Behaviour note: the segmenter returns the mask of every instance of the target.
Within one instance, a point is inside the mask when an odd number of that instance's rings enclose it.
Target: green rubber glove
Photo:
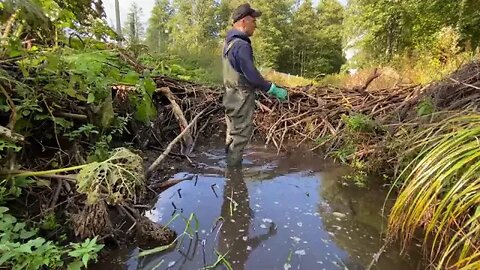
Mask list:
[[[267,93],[271,95],[276,97],[277,98],[281,101],[282,101],[286,100],[288,93],[285,89],[278,87],[274,84],[272,83],[271,87],[270,88]]]

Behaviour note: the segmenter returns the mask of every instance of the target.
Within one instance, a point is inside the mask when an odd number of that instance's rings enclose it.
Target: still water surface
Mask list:
[[[254,146],[248,150],[242,172],[230,172],[225,169],[225,159],[222,149],[205,146],[202,153],[195,160],[201,164],[198,168],[179,173],[174,177],[181,178],[193,174],[199,175],[195,179],[183,182],[164,191],[159,197],[154,208],[146,213],[147,218],[165,225],[175,216],[189,217],[193,213],[198,220],[198,233],[191,239],[185,236],[175,249],[145,257],[137,258],[141,249],[134,244],[128,249],[119,250],[106,260],[96,265],[96,269],[202,269],[213,265],[222,254],[233,269],[367,269],[383,245],[382,233],[386,224],[381,212],[387,192],[376,187],[365,189],[342,185],[341,177],[346,173],[346,169],[322,158],[299,151],[277,156],[275,152]],[[370,269],[395,270],[424,269],[417,252],[401,255],[399,247],[390,245],[379,257],[378,262]],[[185,230],[186,223],[184,219],[178,218],[169,224],[178,234]],[[226,269],[225,264],[219,263],[215,269]]]

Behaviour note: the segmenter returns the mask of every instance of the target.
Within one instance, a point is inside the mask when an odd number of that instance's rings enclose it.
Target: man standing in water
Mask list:
[[[253,52],[250,38],[254,33],[256,26],[256,20],[262,13],[251,8],[250,4],[242,4],[235,9],[232,15],[233,23],[233,27],[227,34],[223,51],[223,74],[225,90],[224,89],[223,104],[225,108],[227,130],[226,139],[227,162],[229,166],[237,166],[241,164],[244,149],[249,141],[253,131],[253,116],[255,105],[256,90],[264,91],[270,95],[275,97],[282,101],[287,98],[287,90],[278,87],[274,84],[266,81],[255,67],[253,57]]]

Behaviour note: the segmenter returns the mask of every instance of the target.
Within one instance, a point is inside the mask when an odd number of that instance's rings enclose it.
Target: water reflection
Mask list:
[[[248,189],[244,177],[242,168],[226,169],[226,180],[223,195],[223,203],[221,209],[221,215],[224,221],[220,230],[219,249],[220,254],[227,254],[226,258],[233,268],[243,270],[250,254],[264,241],[276,234],[277,231],[274,223],[271,222],[267,233],[254,237],[250,237],[250,230],[251,224],[254,218],[254,213],[250,207],[250,203]]]
[[[417,257],[412,259],[407,256],[398,256],[401,252],[397,245],[386,246],[384,252],[379,251],[385,242],[386,219],[382,209],[388,192],[372,185],[368,188],[358,188],[353,185],[344,185],[339,180],[345,173],[345,169],[340,168],[318,173],[322,180],[322,184],[318,189],[320,200],[318,204],[318,210],[326,230],[330,232],[331,237],[337,246],[347,252],[349,256],[344,263],[348,269],[364,269],[372,263],[372,269],[402,270],[407,269],[425,269]],[[388,214],[389,202],[385,206]],[[378,259],[373,262],[374,257]],[[412,249],[412,254],[416,254]]]
[[[198,173],[198,181],[184,181],[162,193],[154,208],[147,213],[147,217],[161,224],[167,224],[180,234],[187,225],[182,218],[169,223],[173,214],[179,213],[186,217],[194,213],[199,221],[198,233],[192,239],[186,238],[173,249],[143,258],[137,258],[139,249],[135,244],[126,252],[115,257],[120,261],[115,268],[111,258],[97,269],[176,269],[202,269],[215,263],[219,255],[224,256],[234,269],[347,269],[351,270],[366,269],[374,255],[383,244],[380,234],[384,222],[379,212],[386,194],[377,189],[360,189],[342,186],[340,179],[346,170],[322,159],[302,152],[281,156],[264,154],[260,148],[248,155],[250,163],[241,168],[226,170],[222,163],[221,151],[211,150],[202,161],[203,167],[174,176],[183,179],[185,174]],[[373,269],[417,269],[418,258],[407,260],[400,256],[398,248],[389,247]],[[216,269],[225,269],[224,265],[217,265]]]

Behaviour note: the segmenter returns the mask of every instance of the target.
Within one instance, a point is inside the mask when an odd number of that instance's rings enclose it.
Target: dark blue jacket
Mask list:
[[[244,75],[253,88],[257,88],[264,91],[268,91],[271,87],[271,83],[267,82],[260,73],[257,69],[254,64],[253,56],[253,52],[250,39],[245,33],[241,31],[236,29],[231,29],[227,34],[226,39],[225,46],[223,50],[223,54],[225,55],[225,51],[231,40],[236,39],[240,39],[234,43],[232,47],[229,51],[227,57],[230,63],[235,70],[240,73]]]

